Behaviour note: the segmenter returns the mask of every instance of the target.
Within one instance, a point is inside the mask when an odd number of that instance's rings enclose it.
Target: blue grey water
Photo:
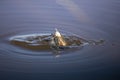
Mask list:
[[[91,80],[111,79],[113,78],[115,80],[115,78],[119,77],[120,69],[120,13],[120,1],[118,0],[1,0],[0,3],[0,76],[1,80],[24,80],[53,79],[77,79],[86,80],[90,79]],[[10,44],[9,39],[12,36],[38,33],[50,33],[54,32],[54,28],[58,28],[61,32],[72,33],[78,35],[82,38],[86,39],[87,40],[95,40],[104,39],[105,43],[102,45],[89,45],[79,50],[75,51],[64,52],[64,54],[61,53],[59,57],[55,57],[50,51],[48,52],[43,52],[27,50]]]

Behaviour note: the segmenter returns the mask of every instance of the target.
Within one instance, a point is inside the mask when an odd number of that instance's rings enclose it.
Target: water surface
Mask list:
[[[46,73],[51,73],[55,74],[55,73],[63,75],[69,74],[73,76],[73,78],[76,77],[82,78],[81,77],[87,78],[84,76],[87,75],[89,80],[89,77],[94,79],[95,75],[98,77],[105,77],[109,78],[109,76],[113,76],[118,74],[120,65],[119,62],[120,58],[120,36],[119,38],[120,30],[120,22],[119,24],[120,18],[119,19],[120,13],[120,1],[118,0],[65,0],[67,1],[59,0],[1,0],[0,3],[0,58],[0,74],[5,73],[2,75],[6,76],[5,75],[10,73],[17,76],[21,75],[25,73],[32,74],[34,79],[36,72],[41,74]],[[61,32],[73,33],[87,40],[97,40],[104,39],[105,43],[102,45],[89,45],[79,50],[66,52],[62,55],[61,56],[56,58],[52,53],[48,51],[49,52],[32,51],[17,47],[9,43],[9,38],[13,36],[15,36],[29,34],[50,33],[54,31],[54,28],[58,28]],[[69,78],[69,75],[66,76]],[[60,77],[62,76],[57,76]]]

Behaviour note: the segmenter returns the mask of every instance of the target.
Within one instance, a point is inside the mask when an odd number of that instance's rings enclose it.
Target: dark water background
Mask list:
[[[120,0],[0,0],[0,76],[1,80],[6,80],[4,79],[13,80],[27,80],[25,79],[32,80],[55,79],[69,79],[74,80],[72,79],[91,80],[96,80],[94,79],[101,80],[106,80],[111,79],[115,80],[119,77],[120,67]],[[83,38],[87,39],[88,40],[94,40],[105,39],[105,44],[96,46],[98,45],[92,46],[94,45],[85,46],[83,49],[71,52],[66,52],[66,54],[61,54],[61,56],[60,57],[56,57],[50,52],[43,52],[31,51],[27,50],[14,46],[9,43],[9,38],[16,35],[26,34],[41,33],[50,33],[54,32],[54,28],[58,28],[61,32],[71,32],[78,35]]]

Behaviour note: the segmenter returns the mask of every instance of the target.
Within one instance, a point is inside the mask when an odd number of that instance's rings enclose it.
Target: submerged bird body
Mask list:
[[[87,41],[83,39],[78,37],[75,35],[65,35],[64,33],[64,35],[60,33],[56,28],[55,31],[52,35],[51,33],[49,34],[34,34],[22,35],[14,36],[10,38],[11,43],[17,46],[18,46],[32,50],[42,50],[40,51],[45,50],[43,51],[51,50],[51,49],[55,51],[59,51],[69,49],[78,48],[84,44],[85,43],[87,43]]]

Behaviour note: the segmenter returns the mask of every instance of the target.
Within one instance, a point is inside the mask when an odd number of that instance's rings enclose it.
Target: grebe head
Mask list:
[[[57,42],[58,45],[61,46],[66,46],[67,44],[64,38],[58,30],[59,29],[55,28],[55,33],[54,34],[55,38],[56,38],[58,39],[54,39],[58,41],[54,41]]]
[[[61,35],[57,28],[55,28],[55,34],[53,34],[57,37],[61,37]]]

